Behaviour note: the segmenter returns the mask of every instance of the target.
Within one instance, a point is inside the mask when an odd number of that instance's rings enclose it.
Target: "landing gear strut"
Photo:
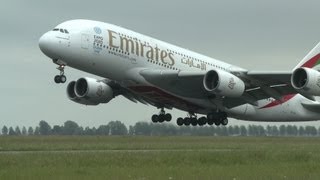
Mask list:
[[[172,117],[170,113],[165,113],[165,112],[164,108],[161,108],[161,112],[160,110],[159,114],[154,114],[151,119],[152,119],[152,122],[157,123],[157,122],[161,123],[165,121],[169,121],[167,122],[171,121]]]
[[[64,76],[64,71],[65,65],[60,65],[56,68],[60,71],[60,75],[56,75],[54,78],[55,83],[58,83],[56,84],[61,83],[65,83],[67,79],[65,75]]]

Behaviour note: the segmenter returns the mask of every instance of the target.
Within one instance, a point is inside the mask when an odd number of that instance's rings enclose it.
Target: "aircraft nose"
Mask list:
[[[53,37],[51,37],[49,32],[48,32],[44,34],[40,37],[39,42],[39,47],[42,52],[49,57],[53,59],[55,59],[55,52],[54,54],[55,48],[54,42],[52,38]]]

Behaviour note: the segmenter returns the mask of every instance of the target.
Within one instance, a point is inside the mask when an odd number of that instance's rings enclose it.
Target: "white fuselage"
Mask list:
[[[193,106],[198,107],[195,113],[206,114],[212,111],[219,109],[227,112],[229,117],[245,120],[258,121],[302,121],[315,120],[319,118],[319,114],[306,110],[300,103],[308,100],[299,94],[291,95],[286,102],[280,103],[273,99],[266,99],[258,101],[257,106],[246,104],[230,109],[224,107],[222,100],[217,99],[213,101],[209,99],[181,97],[153,86],[146,81],[138,73],[140,69],[158,69],[180,71],[207,71],[211,69],[217,69],[227,71],[246,71],[246,70],[226,63],[179,47],[114,25],[95,21],[83,20],[73,20],[60,24],[55,28],[67,29],[69,33],[63,33],[59,31],[48,31],[42,38],[52,42],[52,46],[48,49],[46,54],[53,59],[59,59],[59,63],[93,74],[116,81],[124,87],[140,96],[144,96],[152,101],[163,101],[170,102],[173,107],[186,111],[194,110]]]

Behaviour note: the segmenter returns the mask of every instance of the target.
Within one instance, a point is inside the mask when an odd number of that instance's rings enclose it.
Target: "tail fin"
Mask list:
[[[305,67],[314,69],[317,65],[320,65],[320,41],[303,59],[294,69],[296,69],[300,67]]]
[[[320,42],[303,58],[302,61],[293,69],[296,69],[300,67],[305,67],[314,69],[317,65],[320,65]]]

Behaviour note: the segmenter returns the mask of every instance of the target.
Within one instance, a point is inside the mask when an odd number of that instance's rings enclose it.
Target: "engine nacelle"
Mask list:
[[[293,73],[291,77],[291,83],[294,88],[298,91],[299,91],[308,95],[315,96],[320,96],[320,72],[319,72],[316,70],[308,68],[302,67],[297,69],[293,72]]]
[[[67,90],[67,94],[69,99],[75,102],[86,105],[97,105],[101,103],[108,103],[114,97],[112,88],[108,85],[102,82],[97,81],[96,79],[90,78],[80,78],[79,80],[70,82],[68,85]]]
[[[215,70],[209,70],[205,75],[203,81],[204,87],[208,92],[219,95],[229,97],[239,97],[244,93],[245,89],[245,85],[244,83],[241,79],[234,75],[230,73],[225,71]]]

